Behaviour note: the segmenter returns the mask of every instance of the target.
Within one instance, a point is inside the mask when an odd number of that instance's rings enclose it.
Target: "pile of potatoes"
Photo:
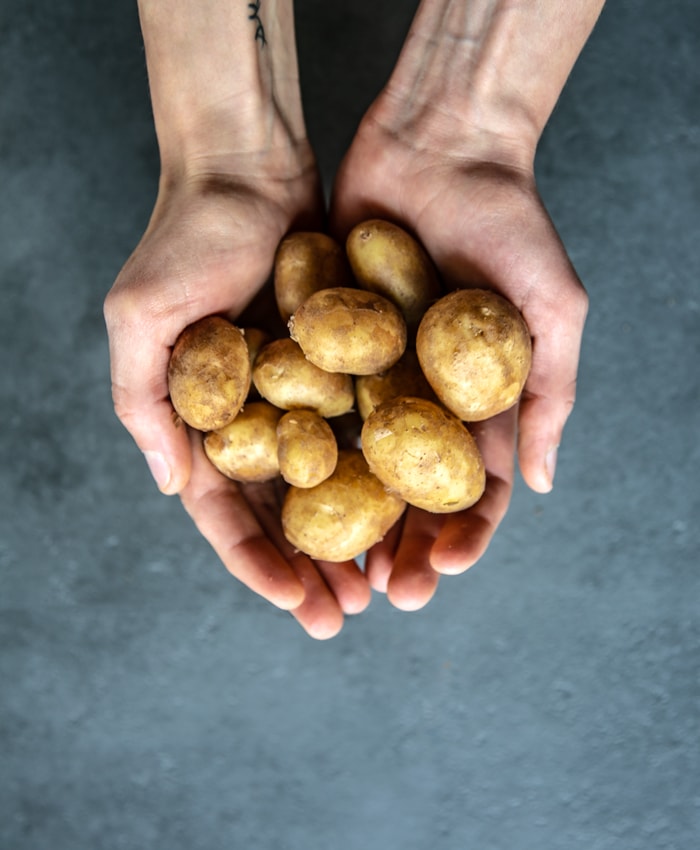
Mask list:
[[[290,334],[274,340],[258,328],[240,328],[220,316],[209,316],[184,329],[172,350],[168,375],[171,400],[178,415],[191,427],[203,432],[206,456],[221,473],[238,482],[263,482],[281,476],[288,485],[280,517],[286,538],[298,549],[319,560],[342,561],[356,557],[382,538],[410,504],[438,514],[458,511],[477,503],[485,488],[485,471],[480,452],[466,424],[489,418],[517,403],[531,365],[531,338],[522,316],[509,301],[487,289],[457,289],[445,294],[434,265],[421,245],[406,230],[377,218],[360,224],[351,231],[344,248],[323,233],[292,233],[280,243],[274,262],[274,293],[280,314]],[[360,434],[347,448],[339,439],[353,414]]]

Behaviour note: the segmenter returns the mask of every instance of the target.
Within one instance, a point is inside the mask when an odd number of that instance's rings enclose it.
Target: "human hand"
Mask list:
[[[247,180],[208,175],[163,188],[144,238],[122,270],[106,300],[105,312],[110,342],[113,393],[116,412],[144,454],[163,493],[178,493],[198,528],[234,576],[278,607],[290,610],[311,636],[328,638],[341,628],[344,614],[359,611],[369,602],[369,586],[355,562],[340,564],[315,563],[293,550],[282,535],[279,518],[281,494],[275,484],[240,485],[220,475],[203,455],[200,435],[188,430],[174,414],[168,395],[167,367],[172,345],[183,328],[205,315],[222,314],[242,325],[253,307],[256,325],[279,321],[274,303],[262,300],[280,238],[291,228],[320,229],[324,217],[318,179],[310,152],[306,150],[304,164],[295,177]]]
[[[262,326],[279,318],[267,283],[280,239],[292,229],[321,229],[324,218],[322,195],[315,159],[307,140],[298,81],[292,1],[284,0],[265,10],[264,20],[248,7],[217,0],[203,5],[196,0],[138,1],[161,164],[160,187],[152,218],[141,241],[119,275],[105,302],[115,410],[146,458],[161,491],[179,495],[186,509],[227,568],[243,583],[280,608],[290,610],[310,636],[330,637],[342,627],[344,613],[358,612],[368,604],[371,590],[356,563],[326,564],[296,553],[283,536],[280,521],[280,493],[275,484],[240,485],[224,477],[212,467],[203,452],[201,435],[188,430],[175,415],[168,395],[167,370],[172,345],[184,327],[207,315],[221,314],[241,325]]]
[[[341,239],[356,223],[375,216],[395,221],[414,233],[432,257],[448,287],[483,285],[500,292],[522,312],[533,338],[533,364],[519,407],[470,427],[482,451],[487,472],[486,492],[476,506],[456,514],[432,515],[411,507],[394,530],[367,554],[366,571],[373,588],[386,591],[395,606],[409,610],[425,605],[436,589],[439,575],[460,573],[482,557],[508,507],[512,489],[516,440],[521,472],[529,487],[542,494],[551,490],[557,453],[564,425],[574,403],[579,349],[587,308],[587,297],[537,192],[532,167],[534,151],[505,142],[490,147],[483,134],[461,135],[459,153],[439,138],[417,141],[415,136],[398,135],[384,124],[385,105],[380,98],[364,119],[338,173],[332,198],[331,219],[334,232]]]

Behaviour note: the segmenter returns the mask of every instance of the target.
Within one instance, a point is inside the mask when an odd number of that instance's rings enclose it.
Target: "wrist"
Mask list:
[[[200,173],[244,174],[269,171],[272,165],[282,173],[302,169],[307,143],[298,76],[291,0],[272,0],[265,4],[230,3],[226,0],[170,0],[163,2],[139,0],[139,11],[145,47],[152,104],[163,174],[176,181]]]
[[[557,0],[526,0],[518,4],[505,0],[422,0],[394,71],[375,107],[373,117],[391,134],[423,149],[436,148],[460,158],[485,159],[531,171],[537,143],[570,71],[603,5],[603,0],[580,0],[571,8]]]

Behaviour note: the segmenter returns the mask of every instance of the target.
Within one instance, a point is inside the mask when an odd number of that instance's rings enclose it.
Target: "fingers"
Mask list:
[[[365,577],[354,562],[333,563],[323,562],[316,564],[306,555],[295,551],[284,537],[279,521],[279,499],[272,484],[241,486],[219,474],[210,463],[203,452],[200,434],[191,433],[193,465],[190,482],[181,494],[183,504],[201,533],[208,541],[228,571],[250,589],[281,609],[288,610],[310,636],[316,639],[327,639],[336,635],[343,626],[344,614],[357,613],[366,607],[370,599],[370,590]]]
[[[334,594],[310,558],[300,552],[291,556],[290,562],[304,588],[305,598],[301,604],[290,611],[308,635],[317,640],[329,639],[340,633],[344,622],[343,611]]]
[[[320,561],[316,561],[316,566],[344,613],[349,615],[358,614],[365,610],[371,601],[371,589],[367,580],[354,561],[340,563]]]
[[[332,637],[340,631],[343,625],[343,615],[358,613],[366,608],[370,601],[371,592],[365,576],[354,561],[337,562],[314,561],[303,553],[296,551],[285,537],[280,522],[283,488],[277,484],[247,485],[243,488],[246,499],[259,524],[282,558],[289,563],[304,587],[305,595],[303,602],[290,611],[309,635],[317,639],[326,639]]]
[[[210,544],[224,565],[238,580],[276,606],[287,610],[296,608],[303,602],[305,595],[304,585],[290,565],[283,557],[251,511],[238,485],[222,476],[210,463],[204,453],[200,434],[190,434],[193,462],[191,479],[181,494],[182,502],[198,529]]]
[[[473,424],[470,428],[476,439],[483,457],[487,473],[486,487],[483,496],[474,506],[458,513],[447,515],[430,554],[431,565],[438,573],[454,575],[462,572],[470,567],[483,556],[507,510],[512,492],[514,469],[514,455],[517,409],[513,408],[485,422]]]
[[[440,576],[432,567],[430,561],[430,553],[443,521],[443,515],[432,514],[409,505],[404,522],[401,537],[394,559],[393,567],[387,583],[387,594],[390,602],[396,607],[405,611],[413,611],[424,607],[435,594]]]
[[[539,296],[537,302],[525,306],[524,315],[533,335],[533,354],[532,367],[520,404],[518,451],[520,467],[525,482],[536,492],[547,493],[552,489],[558,451],[564,427],[574,405],[581,341],[588,305],[587,295],[571,268],[563,272],[569,276],[560,279],[553,297]]]
[[[370,587],[379,592],[386,593],[389,579],[392,571],[396,552],[402,534],[405,512],[389,531],[382,540],[377,543],[367,552],[365,562],[365,571]]]

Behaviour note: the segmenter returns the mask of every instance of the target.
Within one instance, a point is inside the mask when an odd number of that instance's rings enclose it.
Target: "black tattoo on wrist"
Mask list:
[[[251,10],[248,16],[248,20],[253,20],[256,24],[255,40],[260,42],[263,48],[267,43],[264,28],[259,13],[262,0],[255,0],[252,2],[248,3],[248,9]]]

